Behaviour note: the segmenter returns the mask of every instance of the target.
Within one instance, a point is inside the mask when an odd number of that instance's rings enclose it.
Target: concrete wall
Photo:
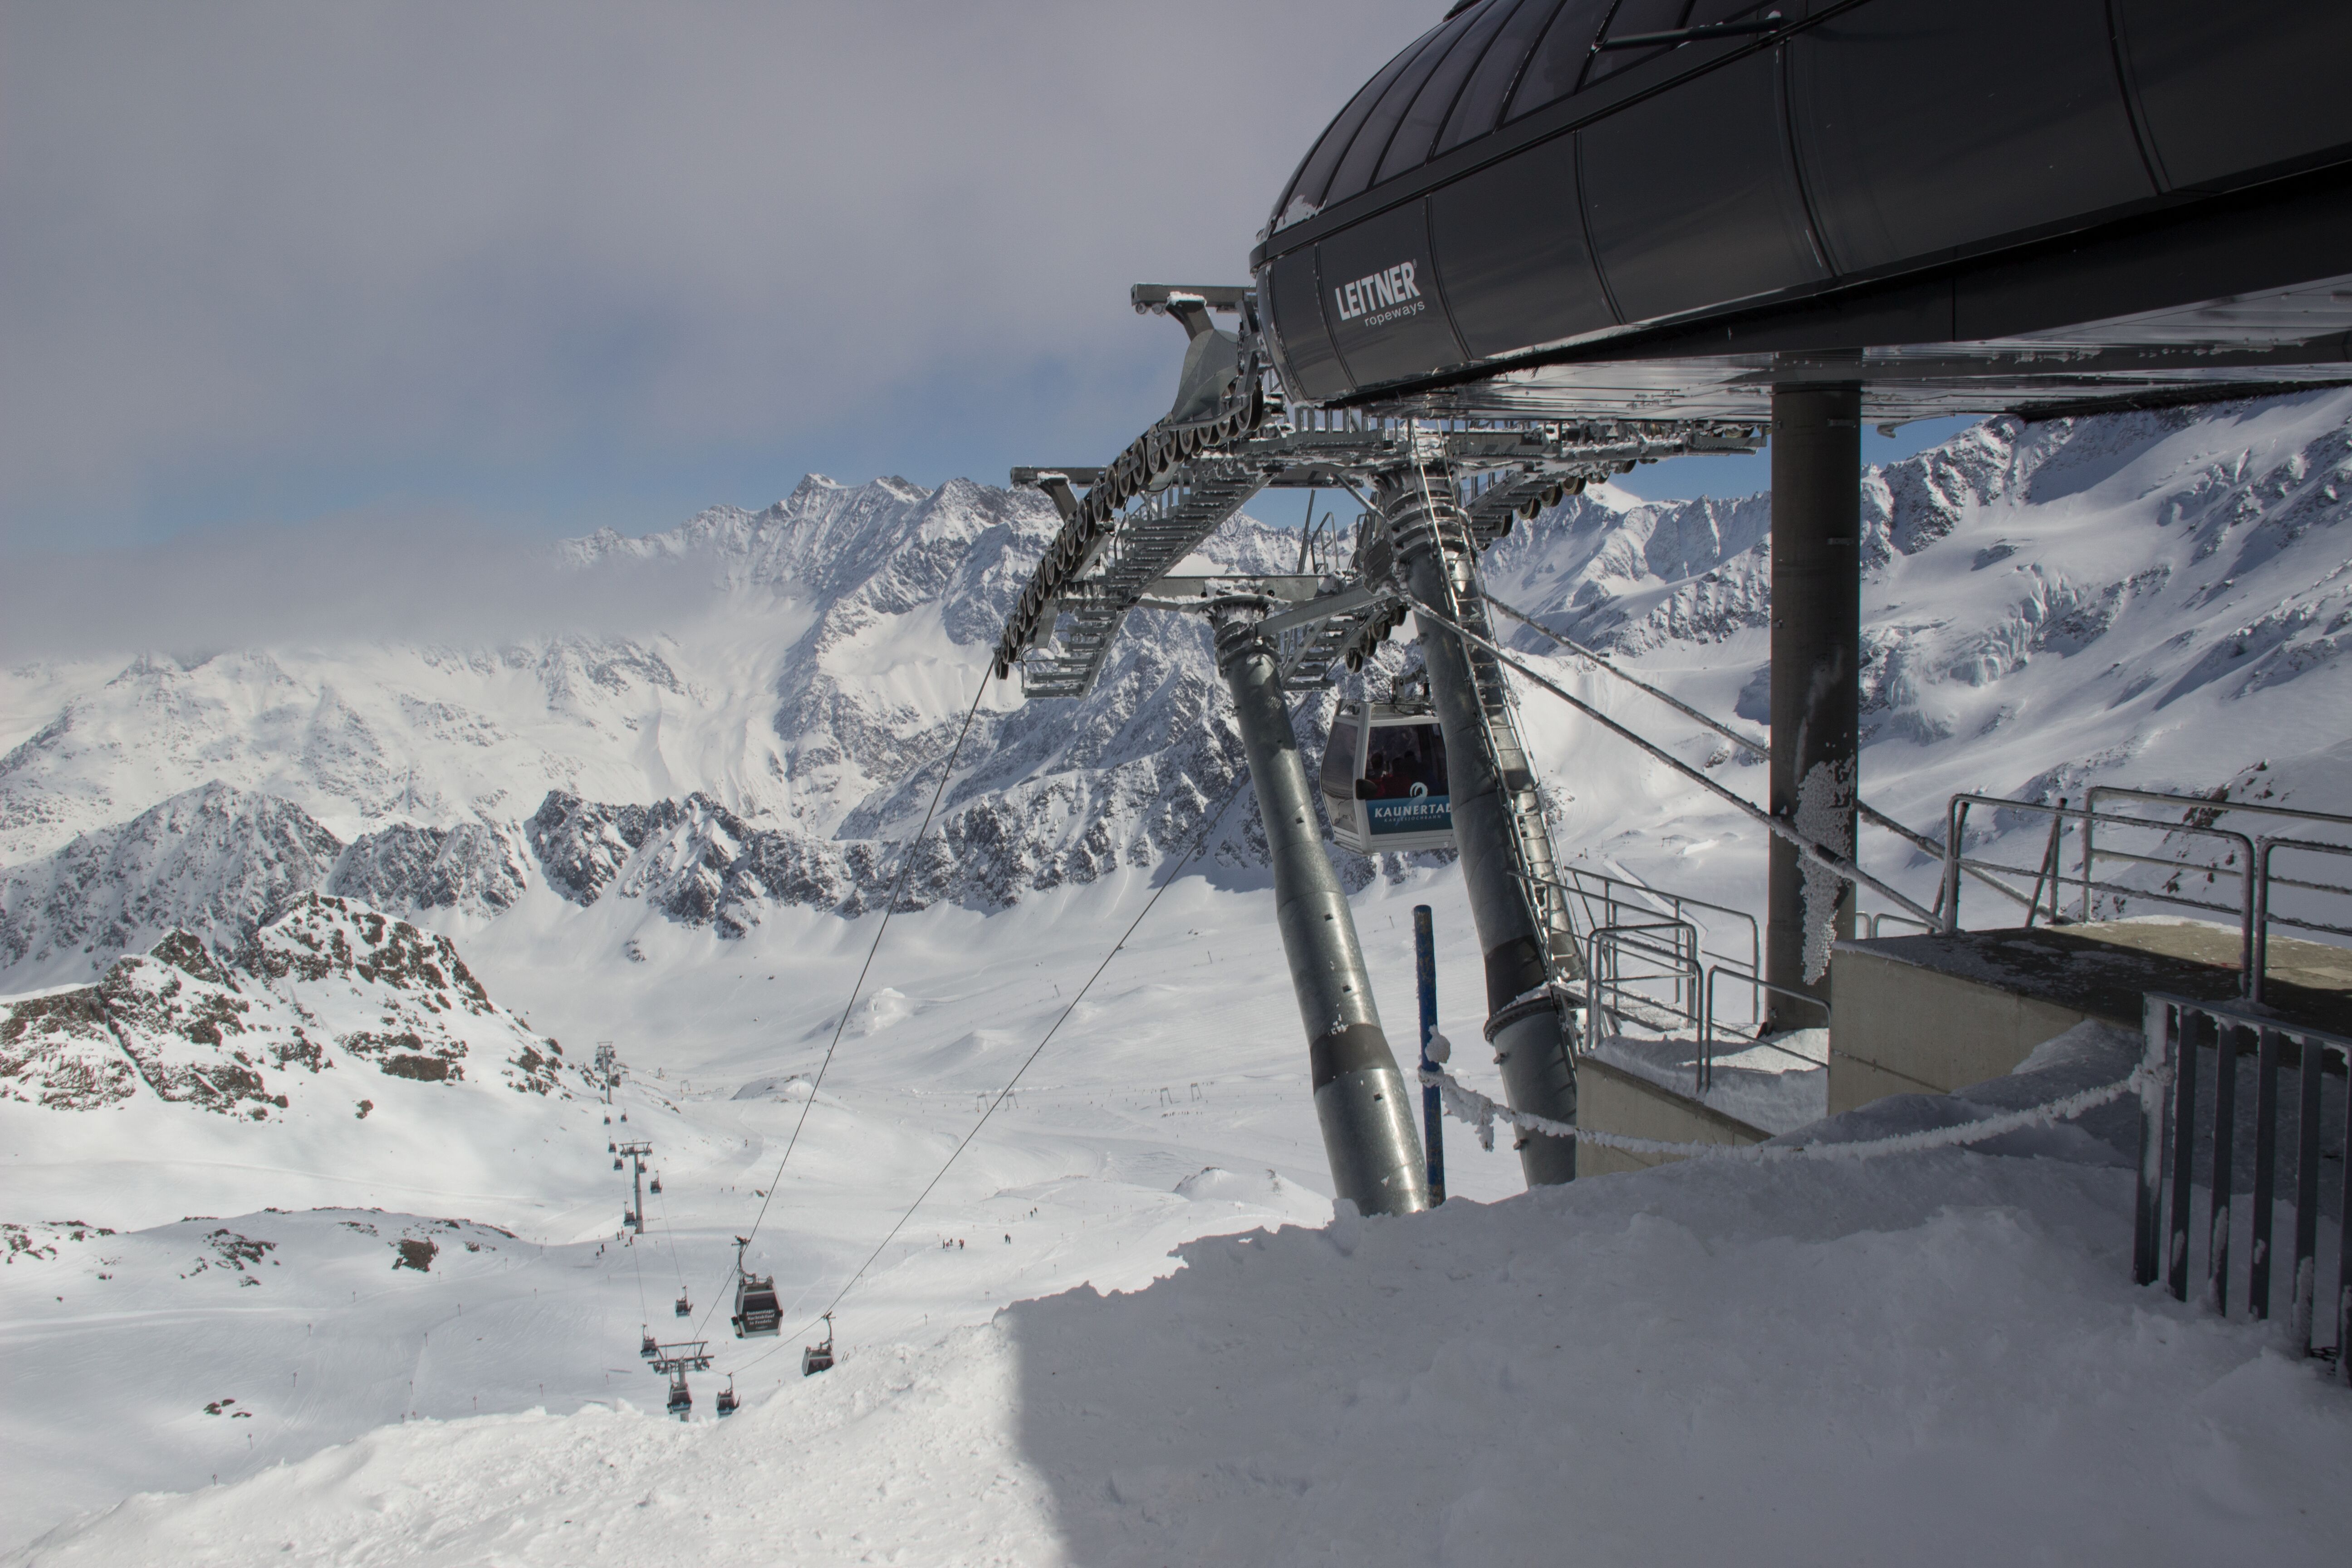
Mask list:
[[[1892,1094],[1946,1093],[2009,1073],[2038,1046],[2090,1016],[2074,1008],[1841,944],[1833,960],[1834,1001],[1831,1031],[1828,1110],[1833,1116]]]
[[[1596,1131],[1657,1141],[1747,1145],[1764,1142],[1769,1134],[1598,1059],[1584,1057],[1578,1061],[1579,1125]],[[1579,1178],[1640,1169],[1668,1163],[1679,1157],[1629,1153],[1591,1145],[1580,1145],[1577,1155]]]

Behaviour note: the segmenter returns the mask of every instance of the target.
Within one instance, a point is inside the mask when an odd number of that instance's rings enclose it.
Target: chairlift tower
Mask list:
[[[1756,420],[1417,421],[1295,411],[1276,375],[1255,289],[1136,286],[1133,308],[1178,319],[1187,330],[1187,352],[1172,408],[1108,465],[1013,469],[1013,481],[1048,494],[1065,522],[1006,624],[995,658],[1001,678],[1018,668],[1029,699],[1079,698],[1097,684],[1127,616],[1137,610],[1200,614],[1209,621],[1269,846],[1280,926],[1307,1042],[1316,1106],[1336,1191],[1368,1213],[1412,1213],[1430,1202],[1411,1094],[1381,1024],[1349,907],[1327,854],[1288,699],[1355,676],[1418,604],[1483,633],[1475,556],[1546,505],[1636,463],[1698,452],[1753,452],[1763,438]],[[1543,807],[1499,666],[1425,614],[1418,624],[1444,753],[1433,776],[1456,769],[1452,801],[1424,796],[1411,812],[1381,815],[1412,829],[1412,845],[1458,841],[1488,968],[1489,1024],[1514,1108],[1573,1123],[1578,933],[1558,892]],[[1375,497],[1346,549],[1309,530],[1296,574],[1174,574],[1178,564],[1268,487]],[[1370,849],[1373,817],[1357,808],[1369,788],[1353,752],[1318,766],[1329,815]],[[1572,1144],[1545,1138],[1522,1140],[1519,1153],[1530,1183],[1565,1181],[1574,1173]],[[1357,698],[1364,744],[1375,725],[1428,719],[1364,690]],[[1218,312],[1237,318],[1231,333],[1213,325]]]
[[[645,1161],[653,1153],[653,1144],[648,1141],[629,1141],[617,1144],[615,1164],[617,1169],[623,1161],[628,1162],[632,1173],[633,1187],[633,1206],[625,1218],[625,1224],[642,1234],[644,1227],[644,1179]]]
[[[603,1089],[605,1103],[610,1104],[614,1089],[617,1081],[619,1069],[616,1051],[613,1041],[605,1040],[597,1042],[593,1061],[595,1074]]]

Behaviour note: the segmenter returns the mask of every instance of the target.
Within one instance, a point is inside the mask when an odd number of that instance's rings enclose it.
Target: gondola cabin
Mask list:
[[[772,1277],[746,1276],[739,1279],[736,1310],[730,1318],[738,1337],[772,1336],[780,1331],[780,1310]]]
[[[831,1369],[835,1363],[834,1335],[831,1311],[827,1311],[823,1317],[827,1330],[822,1344],[804,1347],[803,1368],[804,1377]]]
[[[750,1238],[738,1237],[738,1254],[735,1309],[730,1319],[738,1338],[776,1335],[780,1330],[780,1310],[772,1278],[750,1275],[743,1263]]]
[[[1454,846],[1445,749],[1439,721],[1424,704],[1342,700],[1332,722],[1319,782],[1336,843],[1362,854],[1445,847]]]
[[[739,1408],[740,1401],[732,1387],[731,1374],[728,1385],[718,1394],[715,1404],[716,1413],[721,1418],[730,1415]]]

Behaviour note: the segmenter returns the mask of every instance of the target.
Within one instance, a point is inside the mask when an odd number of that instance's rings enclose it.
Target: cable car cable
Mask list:
[[[917,834],[908,841],[881,920],[832,1037],[774,1174],[746,1237],[755,1237],[815,1100],[889,924],[896,912],[918,852],[953,773],[961,751],[992,677],[992,668],[986,668],[943,766],[938,785]],[[698,1335],[726,1291],[716,1291],[696,1329]]]
[[[674,1270],[681,1288],[681,1299],[685,1298],[688,1292],[673,1224],[667,1215],[666,1194],[656,1194],[661,1207],[664,1232],[672,1254]]]
[[[1211,839],[1250,776],[1244,763],[1214,813],[1209,815],[1192,846],[1150,896],[1086,982],[1078,987],[1055,1020],[919,1194],[818,1318],[808,1321],[793,1337],[805,1332],[834,1312],[908,1223],[1059,1031],[1159,901]],[[738,1370],[744,1373],[783,1347],[781,1342]]]
[[[1803,856],[1840,877],[1870,888],[1917,919],[1935,923],[1937,914],[1860,868],[1854,858],[1819,844],[1789,823],[1751,802],[1566,689],[1492,641],[1418,599],[1407,598],[1410,607],[1488,651],[1501,663],[1612,732],[1759,822],[1771,835],[1789,843]]]
[[[631,1239],[629,1249],[635,1275],[637,1292],[640,1298],[641,1318],[649,1330],[650,1319],[642,1277],[642,1262],[636,1249],[635,1239]]]
[[[1548,627],[1526,613],[1516,608],[1481,588],[1481,595],[1492,606],[1592,664],[1597,668],[1652,697],[1736,744],[1758,761],[1769,761],[1769,743],[1742,734],[1655,686],[1643,680],[1617,666],[1598,652]]]

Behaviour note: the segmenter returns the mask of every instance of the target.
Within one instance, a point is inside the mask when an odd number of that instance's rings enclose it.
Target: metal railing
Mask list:
[[[1885,926],[1890,922],[1912,928],[1920,934],[1933,934],[1939,929],[1929,922],[1895,911],[1856,914],[1857,928],[1864,932],[1867,940],[1875,940],[1885,933]]]
[[[1941,908],[1947,933],[1959,931],[1961,871],[2032,879],[2033,891],[2021,897],[2029,926],[2040,913],[2043,889],[2048,889],[2052,924],[2063,921],[2058,910],[2065,830],[2071,819],[2088,833],[2103,823],[2111,827],[2219,841],[2234,847],[2243,860],[2210,867],[2169,858],[2086,847],[2083,872],[2077,880],[2086,900],[2082,919],[2089,919],[2089,900],[2096,891],[2152,900],[2182,907],[2238,915],[2248,932],[2245,958],[2251,959],[2252,879],[2242,868],[2253,863],[2253,842],[2248,835],[2209,826],[2185,824],[2161,824],[2072,807],[2063,799],[2054,805],[1962,792],[1952,796],[1948,804]],[[2050,828],[2040,863],[2032,867],[2012,866],[1966,854],[1966,822],[1972,807],[1980,806],[2049,818]],[[2240,901],[2235,907],[2169,889],[2151,889],[2097,880],[2094,869],[2097,859],[2207,873],[2235,876],[2243,885]]]
[[[1591,868],[1589,865],[1572,862],[1560,865],[1559,879],[1551,884],[1580,904],[1589,931],[1627,923],[1628,917],[1681,921],[1693,925],[1700,933],[1699,955],[1758,970],[1761,960],[1761,931],[1756,918],[1748,912]],[[1708,946],[1719,923],[1733,932],[1727,945]]]
[[[1593,1034],[1601,1011],[1622,1014],[1664,1032],[1682,1026],[1699,1030],[1703,1022],[1703,968],[1709,962],[1732,964],[1752,974],[1761,967],[1761,931],[1755,918],[1747,912],[1570,862],[1541,885],[1581,912],[1588,966],[1604,961],[1612,965],[1603,983],[1586,988],[1587,1034]],[[1595,1010],[1594,1001],[1603,994],[1614,999]],[[1728,929],[1728,941],[1717,933]]]
[[[2293,1345],[2301,1355],[2314,1354],[2315,1320],[2324,1309],[2334,1316],[2334,1345],[2316,1353],[2334,1356],[2336,1378],[2352,1383],[2352,1159],[2345,1158],[2343,1138],[2352,1126],[2341,1089],[2335,1093],[2339,1193],[2334,1292],[2326,1299],[2317,1293],[2326,1087],[2352,1060],[2352,1040],[2220,1005],[2152,993],[2145,1004],[2140,1146],[2134,1242],[2134,1279],[2144,1286],[2162,1279],[2174,1299],[2187,1301],[2194,1251],[2203,1250],[2202,1302],[2223,1316],[2230,1312],[2242,1122],[2251,1119],[2248,1245],[2244,1268],[2246,1311],[2257,1321],[2271,1317],[2274,1268],[2273,1243],[2279,1187],[2283,1068],[2288,1045],[2295,1047],[2291,1263],[2287,1272]],[[2238,1087],[2245,1041],[2253,1046],[2252,1116],[2241,1115]],[[2207,1057],[2212,1060],[2210,1118],[2200,1123],[2200,1081]],[[2196,1194],[2200,1143],[2205,1149],[2206,1197],[2200,1215]]]
[[[1831,1005],[1810,994],[1761,978],[1761,931],[1754,917],[1745,911],[1572,864],[1555,886],[1581,903],[1591,924],[1586,940],[1585,1025],[1588,1040],[1611,1034],[1610,1019],[1630,1020],[1666,1035],[1687,1029],[1696,1046],[1695,1090],[1703,1094],[1711,1085],[1719,1046],[1774,1047],[1813,1068],[1823,1064],[1759,1037],[1763,995],[1781,996],[1818,1011],[1825,1027],[1832,1015]],[[1744,1030],[1723,1024],[1718,1000],[1719,983],[1727,979],[1747,987],[1750,997]],[[1897,920],[1929,930],[1923,922],[1892,913],[1864,918],[1873,922]],[[1735,933],[1719,946],[1709,946],[1718,925]]]
[[[1697,928],[1686,920],[1666,921],[1605,926],[1591,931],[1586,940],[1585,1005],[1587,1040],[1602,1038],[1604,1015],[1633,1019],[1666,1034],[1685,1022],[1696,1032],[1704,1026],[1700,993],[1703,984]],[[1663,984],[1671,986],[1671,995],[1663,999],[1636,987]]]
[[[1832,1004],[1807,992],[1765,981],[1758,975],[1718,964],[1708,968],[1703,989],[1703,1016],[1698,1035],[1696,1081],[1701,1093],[1712,1087],[1715,1048],[1719,1040],[1715,1026],[1715,982],[1727,974],[1751,986],[1751,997],[1771,994],[1798,1002],[1820,1011],[1822,1027],[1828,1027],[1832,1018]],[[1742,1050],[1761,1045],[1817,1067],[1827,1065],[1778,1045],[1761,1035],[1753,1035],[1738,1039]],[[1762,1009],[1751,1000],[1751,1015],[1760,1015]]]
[[[2074,921],[2098,919],[2103,895],[2118,913],[2136,900],[2229,918],[2238,928],[2241,994],[2257,1004],[2263,999],[2272,926],[2352,939],[2352,925],[2278,910],[2271,895],[2278,888],[2352,900],[2352,883],[2277,876],[2271,864],[2277,851],[2352,857],[2352,845],[2282,837],[2262,837],[2214,826],[2212,818],[2234,811],[2352,829],[2352,817],[2102,785],[2094,787],[2082,807],[1962,793],[1950,797],[1939,910],[1947,933],[1959,931],[1963,872],[2023,905],[2026,926],[2046,917],[2053,925],[2070,923],[2062,910],[2063,889],[2078,889]],[[2050,824],[2037,865],[2011,865],[1967,853],[1967,822],[1972,807],[2046,818]],[[2096,809],[2104,800],[2186,808],[2186,821],[2156,820]],[[2114,847],[2113,834],[2156,835],[2155,854]],[[2101,868],[2120,866],[2124,877],[2143,869],[2161,874],[2153,887],[2101,877]],[[2199,879],[2208,887],[2225,883],[2236,889],[2233,900],[2183,888],[2184,879]],[[2072,827],[2080,861],[2071,873],[2066,867],[2066,842]],[[2209,859],[2192,858],[2195,845],[2217,846],[2223,852]],[[2003,878],[2031,883],[2022,893]],[[2097,838],[2103,827],[2112,837],[2105,846]]]
[[[2084,798],[2084,808],[2097,814],[2104,800],[2182,810],[2183,822],[2161,826],[2209,826],[2222,815],[2242,815],[2282,821],[2326,826],[2352,834],[2352,816],[2252,802],[2233,802],[2203,796],[2104,784],[2091,786]],[[2326,885],[2282,882],[2290,886],[2309,886],[2319,892],[2339,892],[2344,889]],[[2309,928],[2352,936],[2352,931],[2322,925]],[[2086,896],[2083,918],[2089,919],[2094,907]],[[2091,849],[2090,837],[2086,835],[2085,848]],[[2136,821],[2137,826],[2152,826]]]
[[[2254,904],[2252,919],[2252,967],[2248,994],[2252,1001],[2262,1003],[2268,972],[2269,928],[2274,919],[2270,907],[2272,888],[2289,885],[2297,889],[2343,892],[2347,889],[2326,885],[2275,878],[2271,871],[2271,858],[2279,850],[2352,858],[2352,846],[2279,837],[2264,837],[2259,841],[2253,885]],[[2279,923],[2352,936],[2351,929],[2280,917]]]

